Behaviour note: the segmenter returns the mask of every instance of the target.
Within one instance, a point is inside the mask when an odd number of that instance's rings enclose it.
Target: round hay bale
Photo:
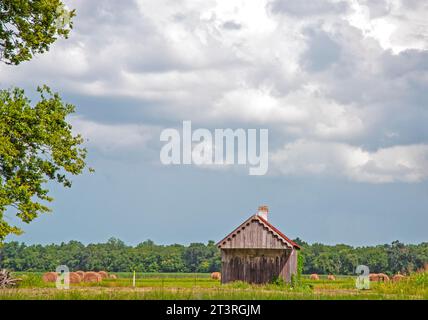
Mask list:
[[[69,275],[70,283],[80,283],[82,281],[82,277],[76,272],[70,272]]]
[[[211,279],[217,280],[221,280],[221,273],[219,272],[214,272],[212,273],[211,274]]]
[[[118,277],[116,275],[112,274],[108,276],[110,277],[108,278],[113,279],[117,279]]]
[[[102,280],[102,276],[95,272],[85,272],[84,277],[84,282],[101,282]]]
[[[108,278],[108,273],[105,271],[99,271],[98,274],[102,277],[100,278],[104,279]]]
[[[332,281],[336,280],[335,276],[330,274],[331,275],[328,275],[327,279]]]
[[[393,276],[392,281],[394,282],[398,282],[406,278],[404,277],[406,276],[399,274],[397,274]]]
[[[375,282],[379,281],[379,277],[378,274],[372,273],[370,274],[369,275],[369,281]]]
[[[316,274],[311,274],[310,277],[311,280],[319,280],[319,276]]]
[[[369,280],[373,282],[386,282],[390,281],[389,277],[386,274],[382,273],[377,273],[379,274],[372,273],[374,274],[369,274]]]
[[[379,281],[384,282],[389,282],[390,280],[389,276],[383,273],[379,273],[378,275],[379,277]]]
[[[42,277],[42,280],[45,282],[56,282],[58,276],[56,272],[49,272],[45,273]]]
[[[75,272],[76,273],[81,277],[82,281],[83,280],[85,272],[80,270]]]

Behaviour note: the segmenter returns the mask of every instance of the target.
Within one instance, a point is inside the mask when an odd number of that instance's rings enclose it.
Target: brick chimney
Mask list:
[[[258,215],[264,219],[264,220],[268,221],[268,210],[269,212],[268,206],[264,205],[263,206],[259,206],[258,211]]]

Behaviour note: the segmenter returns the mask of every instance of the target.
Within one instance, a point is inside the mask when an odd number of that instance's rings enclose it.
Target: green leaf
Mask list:
[[[33,107],[22,89],[0,90],[0,244],[8,234],[17,234],[22,231],[17,227],[9,225],[4,219],[4,215],[12,209],[16,216],[25,223],[29,223],[42,213],[51,211],[45,204],[53,200],[48,194],[46,183],[52,180],[66,187],[71,187],[70,175],[77,175],[82,173],[86,165],[85,161],[87,150],[81,146],[84,140],[80,135],[73,135],[71,125],[67,122],[66,117],[74,112],[74,106],[64,103],[58,94],[52,92],[47,86],[38,89],[41,99]]]

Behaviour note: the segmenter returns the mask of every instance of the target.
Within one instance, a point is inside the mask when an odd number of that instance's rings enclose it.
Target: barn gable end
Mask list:
[[[299,246],[285,236],[265,220],[257,215],[253,215],[222,240],[217,243],[217,246],[221,249],[228,249],[232,248],[239,249],[291,249],[294,247],[299,248]]]
[[[276,278],[281,278],[285,281],[290,282],[292,275],[297,273],[297,252],[300,248],[297,244],[288,238],[267,221],[268,206],[261,206],[258,213],[250,217],[223,239],[216,244],[221,251],[222,260],[222,274],[221,279],[223,283],[240,280],[252,283],[264,283],[269,282]]]

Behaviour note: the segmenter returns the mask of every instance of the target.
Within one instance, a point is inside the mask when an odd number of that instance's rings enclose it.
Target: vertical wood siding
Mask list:
[[[296,250],[278,236],[278,234],[263,224],[258,218],[250,219],[239,227],[220,243],[220,247],[222,255],[222,283],[225,283],[238,280],[256,284],[267,283],[279,277],[287,282],[291,282],[291,275],[297,273],[297,259]]]
[[[222,249],[222,283],[225,283],[238,280],[258,284],[270,282],[280,276],[284,281],[291,282],[291,274],[296,273],[295,262],[296,258],[295,250],[289,249]]]
[[[263,248],[280,249],[284,249],[288,248],[286,244],[276,235],[266,227],[257,220],[252,220],[254,221],[249,222],[240,230],[227,239],[225,241],[222,245],[222,248]]]

